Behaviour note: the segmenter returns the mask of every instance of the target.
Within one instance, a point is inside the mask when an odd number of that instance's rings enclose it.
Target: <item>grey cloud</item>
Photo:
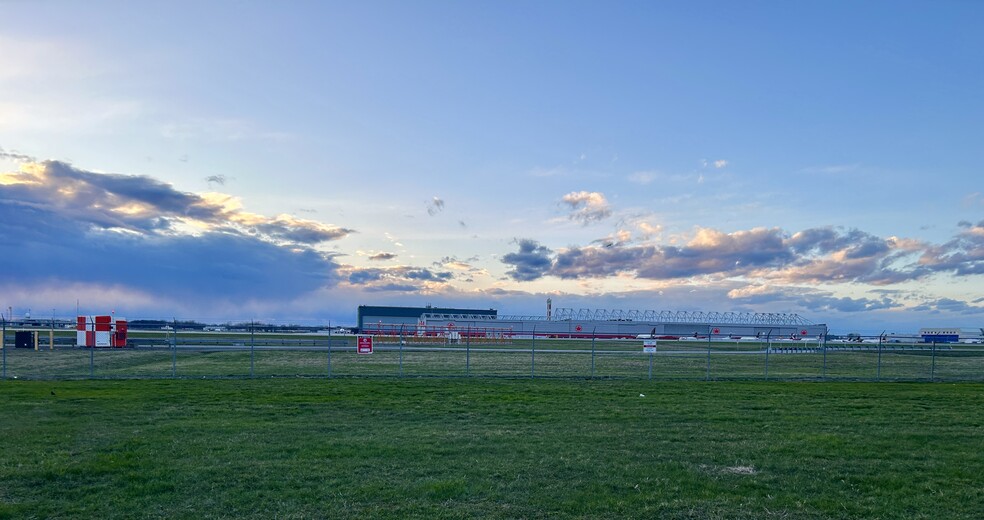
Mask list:
[[[593,222],[599,221],[611,216],[612,212],[606,199],[602,193],[582,191],[580,192],[572,192],[566,195],[562,198],[562,202],[570,207],[571,212],[568,218],[580,222],[585,226]]]
[[[213,175],[205,178],[206,182],[210,184],[214,184],[225,185],[226,181],[226,177],[223,175]]]
[[[781,303],[785,306],[793,306],[815,312],[827,312],[831,311],[849,313],[871,311],[902,307],[886,295],[879,299],[840,297],[834,296],[829,292],[796,288],[781,288],[777,287],[766,290],[755,290],[744,292],[739,290],[730,292],[728,298],[735,302],[752,305],[764,305]]]
[[[444,210],[445,203],[443,200],[437,197],[433,197],[433,199],[428,203],[427,208],[427,213],[431,216],[433,216],[440,212]]]
[[[799,300],[800,305],[805,308],[815,312],[834,311],[847,313],[871,311],[895,308],[899,308],[903,306],[895,302],[888,298],[883,298],[879,300],[866,298],[837,297],[826,295],[808,295]]]
[[[360,269],[349,275],[348,279],[349,283],[358,284],[362,284],[370,282],[374,282],[377,280],[381,280],[386,273],[386,270],[382,269]]]
[[[581,248],[573,247],[559,254],[548,273],[564,279],[608,276],[629,270],[633,270],[649,261],[656,253],[656,247],[606,248]]]
[[[518,281],[531,281],[542,277],[550,270],[552,263],[550,256],[553,251],[533,240],[523,239],[517,241],[519,246],[519,252],[509,253],[502,257],[502,262],[513,266],[513,269],[507,272],[508,277]]]
[[[268,240],[312,245],[345,237],[355,231],[347,228],[329,226],[315,222],[282,217],[268,218],[228,209],[197,194],[178,191],[171,185],[146,176],[96,173],[80,169],[59,161],[47,161],[33,164],[33,168],[9,176],[17,182],[0,187],[0,197],[25,205],[37,205],[96,228],[107,229],[122,229],[148,235],[174,234],[174,224],[181,219],[191,219],[231,232],[246,234],[255,231]]]
[[[382,261],[391,260],[397,258],[397,255],[393,253],[381,252],[380,253],[374,254],[368,257],[371,261]]]
[[[354,232],[352,229],[333,227],[326,227],[316,223],[292,221],[288,222],[274,220],[254,226],[256,230],[272,239],[305,244],[313,244],[340,239]]]
[[[616,244],[608,247],[571,248],[559,254],[549,273],[564,278],[604,277],[619,273],[634,272],[638,278],[662,280],[712,274],[738,274],[747,272],[751,269],[764,266],[777,267],[794,258],[784,245],[780,231],[776,229],[758,229],[728,235],[721,233],[707,233],[703,240],[684,246],[641,246],[621,247]]]
[[[534,280],[544,276],[554,276],[565,279],[600,278],[621,274],[630,274],[642,279],[666,280],[708,275],[726,277],[745,276],[791,283],[863,283],[875,285],[888,285],[924,278],[935,273],[946,272],[959,276],[984,274],[984,225],[973,225],[945,244],[934,246],[910,240],[883,238],[855,229],[844,231],[829,227],[804,230],[790,237],[778,228],[723,233],[702,228],[688,244],[679,246],[629,245],[611,241],[585,246],[573,246],[556,253],[532,240],[520,241],[520,251],[503,256],[503,262],[517,267],[506,274],[518,281]]]
[[[363,284],[379,280],[383,278],[386,272],[385,270],[379,269],[361,269],[349,274],[348,281],[353,284]]]
[[[975,225],[968,227],[953,239],[942,245],[929,247],[919,259],[919,265],[926,270],[932,272],[949,272],[959,276],[984,274],[984,221]]]
[[[977,314],[984,313],[984,307],[982,307],[971,305],[966,302],[947,298],[943,298],[936,301],[934,307],[945,312],[965,314]]]
[[[385,284],[378,284],[374,282],[385,282],[391,284],[412,285],[416,282],[431,282],[444,283],[453,279],[453,273],[447,272],[437,272],[424,268],[404,266],[386,268],[349,268],[348,282],[354,285],[359,285],[377,287]],[[418,289],[422,288],[418,285],[414,286]]]
[[[171,299],[194,298],[203,301],[241,301],[247,299],[288,299],[337,283],[337,267],[332,258],[307,249],[285,248],[247,236],[213,232],[197,236],[149,236],[93,230],[86,224],[47,210],[17,205],[0,196],[0,218],[7,224],[0,229],[0,238],[6,243],[18,243],[18,254],[6,255],[0,279],[25,285],[72,282],[126,286]]]
[[[475,269],[471,264],[479,261],[481,259],[477,256],[474,256],[461,260],[454,256],[444,256],[439,260],[431,263],[435,267],[445,267],[452,266],[464,269]]]
[[[365,290],[369,292],[403,292],[410,293],[419,291],[420,287],[415,285],[391,283],[381,285],[365,287]]]
[[[984,307],[970,304],[964,301],[956,300],[948,298],[942,298],[935,300],[926,302],[914,308],[913,310],[935,314],[944,313],[971,315],[984,314]],[[982,300],[976,300],[972,303],[977,303]]]
[[[848,254],[854,257],[866,256],[879,250],[887,250],[886,240],[856,229],[852,229],[846,232],[841,232],[832,227],[806,229],[795,234],[786,241],[792,251],[798,254],[806,254],[810,253],[827,254],[837,251],[848,250]]]
[[[207,204],[199,195],[177,191],[169,184],[161,182],[146,176],[95,173],[79,169],[59,161],[45,161],[43,164],[47,173],[60,188],[68,187],[72,189],[81,202],[91,207],[102,205],[112,200],[139,202],[147,204],[161,212],[181,216],[189,216],[204,220],[215,220],[221,213],[221,208]]]
[[[229,305],[250,300],[278,301],[292,299],[336,284],[340,280],[334,255],[318,252],[305,245],[343,237],[352,230],[279,217],[274,219],[228,210],[196,194],[177,191],[170,185],[146,176],[93,173],[59,161],[24,164],[19,172],[4,173],[5,182],[0,185],[0,241],[17,245],[17,253],[4,256],[0,281],[16,285],[66,284],[77,283],[124,287],[173,301],[193,299],[207,304],[222,302]],[[187,235],[173,226],[177,219],[191,219],[203,225],[199,235]]]
[[[19,162],[34,162],[36,159],[30,156],[12,151],[8,151],[1,147],[0,148],[0,158],[7,159]]]
[[[775,268],[792,260],[793,256],[784,245],[781,231],[777,229],[756,229],[731,234],[717,233],[708,233],[706,239],[680,247],[665,247],[660,250],[638,270],[639,277],[656,279],[675,278],[712,274],[742,274],[752,269],[764,267]]]
[[[420,269],[414,269],[405,272],[404,276],[408,279],[412,280],[431,281],[447,281],[453,278],[452,272],[434,272],[428,269]]]

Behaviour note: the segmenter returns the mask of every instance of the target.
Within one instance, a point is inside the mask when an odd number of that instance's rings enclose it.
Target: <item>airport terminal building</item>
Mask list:
[[[546,316],[519,316],[499,315],[495,309],[478,309],[422,307],[361,306],[358,309],[358,332],[367,334],[432,334],[443,330],[464,333],[479,331],[484,335],[520,337],[575,338],[629,338],[650,337],[658,339],[723,337],[774,339],[815,339],[827,333],[827,325],[813,323],[796,314],[719,312],[594,310],[557,309],[554,314],[549,307]]]

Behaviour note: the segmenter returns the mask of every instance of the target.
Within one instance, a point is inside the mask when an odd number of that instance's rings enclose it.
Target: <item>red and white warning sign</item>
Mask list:
[[[653,354],[657,352],[657,340],[653,339],[647,339],[643,341],[643,352],[649,354]]]
[[[366,335],[361,335],[357,337],[357,354],[373,354],[373,337]]]

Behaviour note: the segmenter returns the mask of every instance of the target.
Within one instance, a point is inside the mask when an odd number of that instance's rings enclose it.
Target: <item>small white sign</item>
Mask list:
[[[653,354],[657,352],[657,344],[656,340],[653,340],[645,340],[643,346],[643,352],[649,354]]]

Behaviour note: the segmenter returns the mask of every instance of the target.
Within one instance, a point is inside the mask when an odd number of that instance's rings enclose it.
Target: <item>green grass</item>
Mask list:
[[[0,381],[0,518],[414,518],[979,518],[984,506],[984,384],[771,383],[461,379],[277,379],[253,380]]]
[[[668,345],[651,358],[641,352],[641,342],[596,342],[594,352],[590,341],[537,341],[534,354],[531,342],[520,340],[508,345],[470,347],[467,352],[463,348],[435,347],[422,351],[382,343],[370,357],[354,354],[354,344],[337,341],[330,356],[326,344],[304,349],[258,348],[252,352],[247,344],[232,349],[215,347],[188,348],[185,344],[175,352],[168,348],[86,349],[82,348],[28,349],[7,349],[3,354],[3,371],[7,378],[32,379],[215,377],[283,376],[326,377],[366,376],[385,377],[435,376],[440,377],[469,377],[604,378],[668,380],[778,380],[793,381],[822,380],[865,381],[984,381],[984,348],[978,345],[933,350],[922,348],[849,350],[836,348],[793,353],[747,351],[754,347],[713,344],[708,363],[708,347],[691,342]]]

